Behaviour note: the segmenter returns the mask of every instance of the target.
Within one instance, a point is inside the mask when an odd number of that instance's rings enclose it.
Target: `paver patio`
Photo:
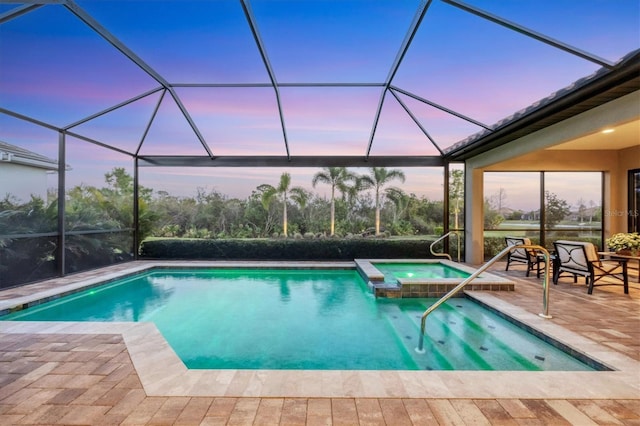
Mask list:
[[[462,398],[429,398],[315,397],[289,395],[282,397],[197,396],[149,396],[131,359],[129,350],[122,336],[117,334],[17,333],[0,333],[0,424],[169,424],[290,425],[303,424],[370,425],[527,424],[535,425],[560,424],[589,425],[593,424],[640,425],[640,394],[624,399],[494,397],[479,395]],[[636,361],[640,361],[640,287],[635,281],[637,271],[632,271],[633,276],[629,295],[624,295],[621,286],[596,287],[593,295],[587,295],[585,284],[573,284],[569,278],[551,287],[550,308],[553,323]],[[531,313],[540,313],[542,300],[540,281],[534,278],[524,278],[524,272],[516,269],[505,273],[499,263],[491,272],[513,279],[517,283],[515,292],[491,292],[492,296]],[[135,263],[111,267],[0,292],[0,300],[10,299],[49,287],[103,275],[139,264]],[[640,370],[630,373],[629,382],[640,388]]]

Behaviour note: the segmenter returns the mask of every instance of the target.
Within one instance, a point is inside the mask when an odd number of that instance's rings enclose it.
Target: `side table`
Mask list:
[[[640,256],[636,256],[622,255],[615,252],[598,252],[598,255],[605,257],[607,257],[613,260],[618,259],[625,259],[631,261],[637,261],[638,263],[638,273],[637,282],[640,283]]]

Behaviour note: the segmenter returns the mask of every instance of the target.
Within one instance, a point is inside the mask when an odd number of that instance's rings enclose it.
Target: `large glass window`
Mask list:
[[[541,244],[551,251],[554,240],[565,239],[593,242],[597,247],[602,247],[602,173],[598,172],[486,172],[484,176],[484,226],[485,258],[490,258],[505,247],[504,237],[508,235],[529,238],[533,244]]]
[[[539,172],[489,172],[484,174],[484,229],[485,257],[489,259],[505,247],[504,237],[509,236],[527,237],[535,244],[540,243],[541,228],[540,223],[541,208],[540,203],[541,181]]]
[[[569,240],[589,241],[602,248],[602,174],[597,172],[544,172],[544,226],[546,246],[551,247],[554,240],[562,239]]]

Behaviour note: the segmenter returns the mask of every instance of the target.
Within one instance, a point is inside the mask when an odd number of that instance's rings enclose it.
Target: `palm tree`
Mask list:
[[[335,233],[335,192],[336,188],[342,191],[345,187],[345,183],[350,180],[355,180],[355,176],[344,167],[325,167],[322,171],[318,172],[313,176],[312,185],[315,188],[318,183],[324,183],[331,186],[331,196],[330,219],[330,234],[332,237]]]
[[[366,188],[374,188],[375,192],[375,234],[379,236],[380,230],[380,223],[381,191],[387,183],[395,179],[399,179],[403,184],[406,178],[403,171],[396,169],[388,170],[383,167],[372,167],[369,175],[362,175],[361,180]]]
[[[305,189],[300,187],[291,188],[291,194],[290,198],[297,204],[300,210],[302,217],[303,221],[307,221],[305,212],[307,205],[313,194]]]
[[[288,236],[287,225],[288,227],[287,212],[287,207],[289,191],[298,194],[305,189],[298,187],[290,188],[291,180],[290,174],[285,172],[281,175],[279,184],[277,188],[267,184],[261,184],[258,188],[262,193],[261,201],[264,208],[268,211],[270,205],[275,198],[279,196],[283,204],[283,233],[286,238]]]
[[[393,218],[393,222],[395,223],[403,217],[409,205],[410,200],[410,196],[405,193],[402,189],[395,187],[390,187],[385,189],[385,194],[386,198],[390,200],[395,206]]]
[[[461,170],[452,170],[450,176],[449,194],[450,198],[453,202],[454,224],[454,229],[459,230],[459,215],[461,211],[461,207],[460,204],[463,200],[464,194],[464,172]]]

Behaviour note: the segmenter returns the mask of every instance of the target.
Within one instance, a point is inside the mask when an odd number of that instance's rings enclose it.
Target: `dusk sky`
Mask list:
[[[76,4],[170,84],[246,84],[250,88],[176,87],[176,92],[214,155],[286,155],[274,88],[254,86],[271,82],[239,1],[77,0]],[[480,18],[440,0],[433,1],[391,85],[489,125],[596,71],[600,66]],[[93,31],[63,5],[47,5],[0,24],[0,107],[62,128],[160,87],[160,84]],[[318,1],[254,0],[249,3],[277,83],[384,84],[420,2],[415,0],[330,0]],[[467,3],[614,63],[640,46],[640,3],[636,0],[471,0]],[[279,87],[279,92],[291,155],[365,155],[382,87]],[[246,196],[259,183],[275,183],[282,170],[164,170],[160,173],[145,169],[142,175],[147,186],[193,195],[196,186],[207,186],[235,196]],[[162,93],[158,90],[134,102],[70,130],[128,152],[135,152]],[[438,151],[389,92],[382,110],[370,155],[439,155]],[[207,155],[170,94],[165,94],[140,152],[144,155]],[[398,95],[442,150],[482,128],[404,95]],[[97,184],[114,165],[130,164],[127,156],[75,141],[66,161],[72,167],[67,182]],[[0,139],[57,159],[57,133],[0,113]],[[441,170],[410,170],[407,191],[434,198],[441,193]],[[315,170],[291,169],[295,185],[307,184]],[[0,4],[0,15],[18,8],[19,4]],[[274,176],[271,182],[252,180],[255,172],[259,180]]]

